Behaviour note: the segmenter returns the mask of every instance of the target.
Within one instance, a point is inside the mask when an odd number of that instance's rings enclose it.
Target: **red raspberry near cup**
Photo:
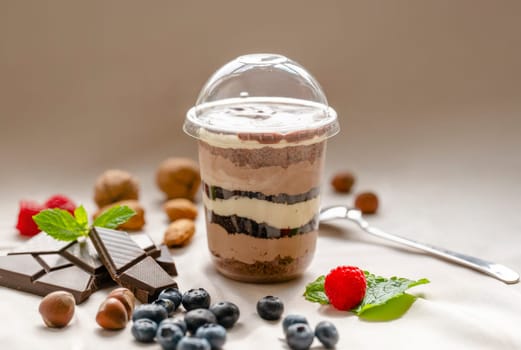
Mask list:
[[[336,309],[346,311],[350,310],[357,306],[363,299],[365,295],[367,285],[365,276],[363,271],[357,267],[353,266],[339,266],[334,269],[326,276],[324,286],[325,292],[330,302]]]
[[[58,194],[52,196],[44,203],[44,207],[47,209],[52,209],[57,208],[65,210],[69,212],[73,215],[74,215],[74,211],[76,208],[76,204],[69,198],[63,195]]]
[[[18,216],[18,220],[16,226],[21,236],[33,236],[39,233],[40,230],[34,221],[32,217],[38,213],[46,207],[34,201],[22,200],[20,203],[20,208]]]

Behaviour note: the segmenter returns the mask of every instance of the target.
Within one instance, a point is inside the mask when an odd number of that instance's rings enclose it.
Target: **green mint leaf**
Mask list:
[[[88,230],[80,225],[78,223],[74,217],[67,211],[62,209],[47,209],[32,217],[33,219],[40,229],[55,239],[63,241],[73,241],[80,237],[88,234]]]
[[[88,230],[88,215],[82,204],[74,210],[74,216],[78,224],[79,225],[86,230]]]
[[[397,296],[389,300],[385,303],[381,305],[375,306],[366,310],[362,313],[357,315],[363,320],[376,322],[389,321],[397,319],[404,315],[406,311],[410,308],[416,299],[416,296],[411,295],[407,293],[404,293],[399,296]]]
[[[304,294],[305,299],[312,302],[316,302],[322,304],[328,304],[329,302],[327,295],[325,294],[324,287],[325,276],[321,275],[314,281],[307,285]]]
[[[366,271],[364,271],[367,283],[367,287],[366,294],[361,304],[352,310],[354,313],[359,315],[370,309],[384,304],[395,298],[402,296],[406,290],[418,285],[429,283],[429,280],[425,279],[421,279],[416,281],[405,278],[394,277],[386,278],[372,274]]]
[[[116,205],[110,208],[104,212],[94,220],[93,226],[103,227],[105,228],[114,229],[127,221],[137,213],[127,206]]]

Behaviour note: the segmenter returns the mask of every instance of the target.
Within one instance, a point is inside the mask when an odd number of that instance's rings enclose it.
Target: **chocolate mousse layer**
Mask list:
[[[297,276],[310,264],[314,254],[318,233],[317,229],[304,234],[291,237],[284,237],[277,239],[271,239],[259,238],[244,234],[231,235],[220,225],[212,223],[207,225],[208,237],[208,242],[214,263],[221,273],[233,279],[251,282],[271,282],[288,280]]]
[[[234,191],[241,191],[260,192],[267,196],[285,194],[293,196],[303,194],[319,187],[324,160],[325,142],[321,142],[313,147],[321,150],[311,158],[295,155],[285,152],[281,153],[281,149],[268,147],[257,149],[236,149],[215,147],[200,141],[199,154],[199,162],[201,174],[205,183],[210,186],[215,186]],[[308,145],[290,147],[293,153],[302,152],[307,155]],[[234,150],[243,155],[239,157],[233,157]],[[255,163],[252,167],[247,161],[248,157]],[[235,158],[239,158],[243,160],[238,163]],[[283,153],[287,154],[283,157],[278,157]],[[259,156],[257,152],[262,152],[262,157]],[[261,157],[262,161],[255,161]]]

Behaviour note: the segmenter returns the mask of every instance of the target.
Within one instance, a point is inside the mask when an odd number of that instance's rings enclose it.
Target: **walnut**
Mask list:
[[[144,218],[145,213],[143,208],[137,200],[122,200],[124,201],[119,201],[108,205],[101,208],[94,214],[94,218],[96,218],[100,215],[105,211],[116,205],[127,206],[136,212],[136,215],[132,216],[128,221],[118,226],[118,229],[132,231],[137,230],[141,230],[145,224],[145,216]]]
[[[191,200],[193,200],[198,190],[201,181],[198,164],[193,160],[185,158],[168,158],[159,165],[156,175],[156,181],[160,190],[165,193],[168,199],[179,198],[185,198]]]
[[[98,177],[95,184],[95,189],[94,200],[99,208],[103,207],[109,204],[123,200],[132,199],[137,200],[139,197],[139,185],[138,180],[129,173],[125,171],[112,169],[114,170],[108,170]]]
[[[169,218],[171,222],[183,218],[188,219],[195,220],[197,216],[197,208],[195,204],[189,200],[182,198],[175,199],[171,199],[164,203],[163,209]]]

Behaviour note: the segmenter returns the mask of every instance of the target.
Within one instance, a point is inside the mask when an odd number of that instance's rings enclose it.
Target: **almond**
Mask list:
[[[195,224],[193,220],[185,219],[180,219],[173,222],[168,226],[166,231],[164,235],[164,244],[168,246],[168,247],[181,246],[185,245],[191,239],[195,232]]]
[[[171,222],[175,221],[179,219],[186,219],[195,220],[197,216],[197,208],[195,204],[189,200],[182,198],[172,199],[164,203],[163,209],[167,215]]]

